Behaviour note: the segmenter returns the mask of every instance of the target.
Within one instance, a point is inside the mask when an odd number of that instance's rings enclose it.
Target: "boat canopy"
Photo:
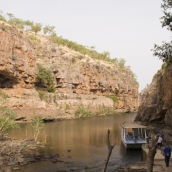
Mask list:
[[[122,124],[120,125],[124,128],[148,128],[145,126],[140,125],[142,124],[136,123],[124,123],[126,124]]]

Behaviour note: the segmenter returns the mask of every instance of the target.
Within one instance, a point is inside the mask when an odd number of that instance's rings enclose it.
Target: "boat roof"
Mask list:
[[[147,127],[142,125],[138,123],[125,123],[120,125],[124,128],[147,128]]]

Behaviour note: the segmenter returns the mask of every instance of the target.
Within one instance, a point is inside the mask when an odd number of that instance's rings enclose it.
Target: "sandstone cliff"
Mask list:
[[[78,52],[72,50],[65,46],[57,45],[50,41],[49,37],[42,35],[35,35],[30,32],[26,32],[19,30],[12,26],[1,22],[0,27],[0,88],[7,96],[6,100],[1,102],[1,105],[9,106],[13,107],[21,118],[29,117],[36,114],[43,115],[46,119],[58,118],[75,117],[74,113],[80,104],[86,107],[94,113],[103,108],[115,108],[120,111],[132,111],[137,109],[138,105],[138,85],[135,80],[134,75],[130,69],[126,67],[121,69],[108,62],[94,59],[87,55],[84,55]],[[54,78],[55,92],[53,93],[46,92],[43,99],[40,99],[39,90],[35,85],[35,79],[38,72],[37,65],[40,65],[48,69],[50,69]],[[117,98],[115,102],[107,96],[114,96]]]
[[[137,115],[135,120],[138,121],[142,121],[150,123],[159,123],[164,124],[168,126],[172,126],[172,122],[171,115],[170,115],[172,111],[172,85],[172,65],[170,65],[165,71],[163,70],[159,70],[157,74],[154,77],[151,84],[147,87],[141,95],[140,98],[140,104]]]

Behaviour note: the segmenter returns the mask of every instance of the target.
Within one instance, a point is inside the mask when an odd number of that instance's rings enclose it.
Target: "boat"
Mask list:
[[[146,126],[143,126],[137,123],[127,123],[123,124],[120,124],[121,130],[121,139],[126,149],[141,149],[142,145],[147,143],[146,130]]]

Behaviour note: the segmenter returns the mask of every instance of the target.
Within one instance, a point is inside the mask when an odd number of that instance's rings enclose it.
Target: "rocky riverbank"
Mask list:
[[[38,153],[41,151],[37,151],[45,148],[43,147],[46,147],[42,144],[37,144],[31,139],[25,139],[18,141],[20,140],[14,140],[8,137],[2,137],[0,140],[0,172],[10,172],[14,170],[20,170],[20,166],[22,166],[31,163],[41,161],[51,161],[52,163],[61,162],[61,161],[57,159],[60,157],[59,154],[54,155],[47,153]]]

